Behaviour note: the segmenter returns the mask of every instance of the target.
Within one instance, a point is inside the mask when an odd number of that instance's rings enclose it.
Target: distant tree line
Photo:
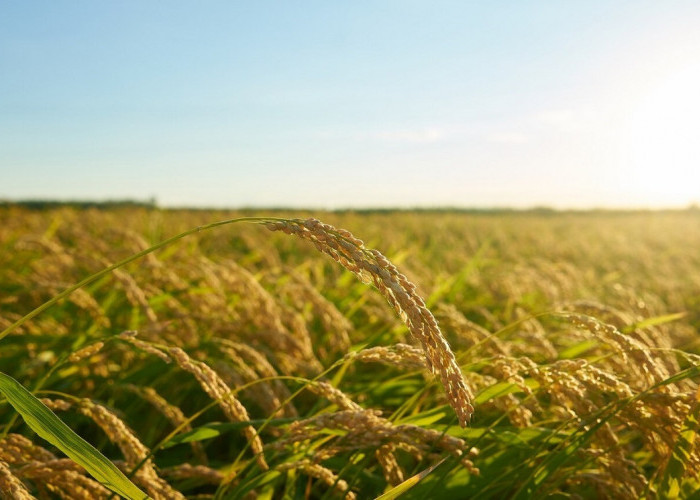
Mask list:
[[[133,200],[129,199],[115,200],[105,200],[101,201],[93,200],[52,200],[32,199],[30,200],[0,200],[0,207],[20,207],[32,210],[43,210],[62,207],[81,209],[93,208],[97,209],[132,208],[157,208],[156,199],[144,200]]]

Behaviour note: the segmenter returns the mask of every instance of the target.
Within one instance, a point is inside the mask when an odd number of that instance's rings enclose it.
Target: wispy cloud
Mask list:
[[[522,144],[526,144],[529,140],[528,136],[522,133],[514,132],[494,132],[485,135],[484,137],[488,142],[502,144],[518,145]]]
[[[547,110],[543,110],[532,115],[531,120],[532,121],[537,124],[555,126],[568,126],[572,124],[576,121],[576,113],[571,109],[551,109]]]
[[[487,142],[499,144],[519,145],[534,142],[553,133],[566,133],[577,129],[582,123],[583,115],[572,109],[562,108],[560,109],[545,109],[529,114],[509,117],[497,123],[492,123],[485,127],[486,131],[482,136]]]
[[[575,110],[566,108],[545,109],[531,113],[515,114],[495,120],[486,119],[457,123],[441,123],[402,125],[392,124],[368,130],[353,129],[320,131],[315,133],[316,137],[324,139],[338,139],[365,142],[415,144],[451,143],[468,141],[504,145],[520,145],[537,142],[539,138],[555,133],[570,132],[582,126],[584,116]]]
[[[316,132],[315,136],[322,139],[335,139],[359,141],[388,142],[416,144],[436,143],[455,136],[455,130],[452,130],[448,127],[441,127],[428,126],[424,127],[399,127],[395,128],[389,127],[367,131],[349,130],[328,130]]]
[[[447,135],[446,131],[436,128],[424,128],[422,129],[409,129],[387,130],[379,131],[368,134],[371,139],[394,142],[419,143],[433,143],[445,139]]]

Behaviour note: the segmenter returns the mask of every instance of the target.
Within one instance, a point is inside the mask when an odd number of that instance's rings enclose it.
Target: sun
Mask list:
[[[638,203],[653,207],[678,207],[700,202],[700,61],[696,61],[671,74],[644,96],[630,116],[624,150],[628,167],[625,191]]]

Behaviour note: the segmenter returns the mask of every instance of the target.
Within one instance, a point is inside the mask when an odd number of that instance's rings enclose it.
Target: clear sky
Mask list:
[[[156,198],[160,205],[227,206],[290,206],[328,208],[371,206],[547,206],[560,207],[681,206],[700,202],[700,1],[355,1],[115,1],[5,1],[0,3],[0,199],[50,198],[55,199]]]

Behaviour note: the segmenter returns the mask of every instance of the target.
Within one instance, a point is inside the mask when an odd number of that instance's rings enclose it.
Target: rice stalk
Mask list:
[[[305,474],[320,480],[329,486],[333,487],[344,499],[353,500],[357,497],[354,492],[350,491],[349,486],[346,481],[337,477],[332,471],[317,463],[305,459],[295,462],[287,462],[276,467],[277,470],[282,471],[297,469],[301,470]]]
[[[416,287],[387,260],[379,251],[366,249],[363,242],[344,229],[338,229],[314,219],[304,220],[288,220],[267,223],[268,229],[295,235],[312,242],[318,250],[328,255],[355,274],[365,283],[373,283],[394,308],[423,348],[429,369],[439,377],[447,395],[448,401],[457,414],[460,425],[465,428],[473,412],[471,402],[473,395],[467,385],[448,343],[442,335],[435,319],[420,296],[416,292]]]
[[[168,352],[182,369],[193,374],[202,388],[211,398],[215,400],[229,420],[235,422],[248,422],[249,418],[246,408],[238,401],[234,394],[214,370],[204,363],[191,359],[181,348],[171,347]],[[265,460],[262,441],[254,427],[247,425],[242,429],[249,442],[257,463],[262,470],[268,470],[269,468]]]

